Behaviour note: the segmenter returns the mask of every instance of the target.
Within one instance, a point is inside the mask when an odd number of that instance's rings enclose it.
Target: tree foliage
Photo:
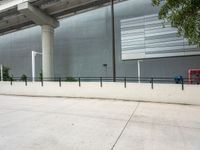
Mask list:
[[[200,0],[152,0],[153,6],[157,6],[161,5],[161,8],[159,14],[160,19],[163,19],[171,22],[172,27],[174,27],[178,29],[178,33],[188,39],[190,44],[198,44],[196,45],[200,46]]]
[[[5,81],[9,81],[11,77],[9,71],[10,73],[10,69],[7,67],[3,66],[3,80]],[[1,74],[0,76],[1,78]]]

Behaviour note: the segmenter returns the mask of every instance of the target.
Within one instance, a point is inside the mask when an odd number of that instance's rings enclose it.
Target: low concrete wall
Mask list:
[[[146,84],[130,83],[127,84],[127,88],[124,88],[124,83],[103,83],[103,87],[100,87],[100,83],[94,82],[82,82],[80,88],[77,82],[67,83],[62,83],[62,87],[59,87],[59,82],[44,82],[44,86],[42,87],[40,82],[34,82],[36,83],[29,82],[27,87],[24,82],[14,82],[11,87],[10,82],[0,82],[0,94],[9,95],[13,95],[36,96],[45,96],[68,97],[97,98],[110,99],[121,99],[125,100],[146,101],[172,103],[191,104],[200,105],[200,86],[196,85],[185,85],[183,91],[181,85],[171,84],[154,84],[154,89],[152,90],[150,84]]]

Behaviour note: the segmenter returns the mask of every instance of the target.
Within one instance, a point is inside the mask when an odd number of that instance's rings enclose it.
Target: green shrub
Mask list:
[[[24,73],[21,77],[22,82],[23,81],[26,81],[27,79],[27,77]]]
[[[76,82],[77,80],[75,78],[71,77],[66,77],[65,81],[70,82]]]
[[[44,80],[43,79],[43,76],[42,69],[39,75],[40,81]]]
[[[9,81],[11,79],[10,73],[9,73],[10,69],[8,67],[3,66],[3,79],[4,81]],[[0,75],[0,76],[2,76]],[[2,78],[0,77],[0,78]]]

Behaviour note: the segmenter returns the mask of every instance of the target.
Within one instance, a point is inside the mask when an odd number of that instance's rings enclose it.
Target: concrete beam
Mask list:
[[[28,2],[23,2],[25,3],[18,4],[17,8],[18,10],[19,11],[33,21],[38,25],[49,25],[53,27],[54,28],[58,27],[59,26],[59,22],[57,20],[46,14],[39,9],[33,6]]]

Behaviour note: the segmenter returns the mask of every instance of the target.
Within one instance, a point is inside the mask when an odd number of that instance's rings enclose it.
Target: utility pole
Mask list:
[[[1,81],[3,81],[3,65],[0,65],[0,69],[1,77]]]
[[[32,82],[35,82],[35,58],[37,54],[40,55],[41,55],[43,54],[38,52],[32,51]]]
[[[115,14],[114,9],[114,0],[111,0],[111,11],[112,25],[112,60],[113,74],[113,82],[116,82],[116,57],[115,42],[115,16],[114,12]]]
[[[139,63],[143,62],[143,60],[139,60],[137,61],[138,69],[138,83],[141,83],[141,64]]]

